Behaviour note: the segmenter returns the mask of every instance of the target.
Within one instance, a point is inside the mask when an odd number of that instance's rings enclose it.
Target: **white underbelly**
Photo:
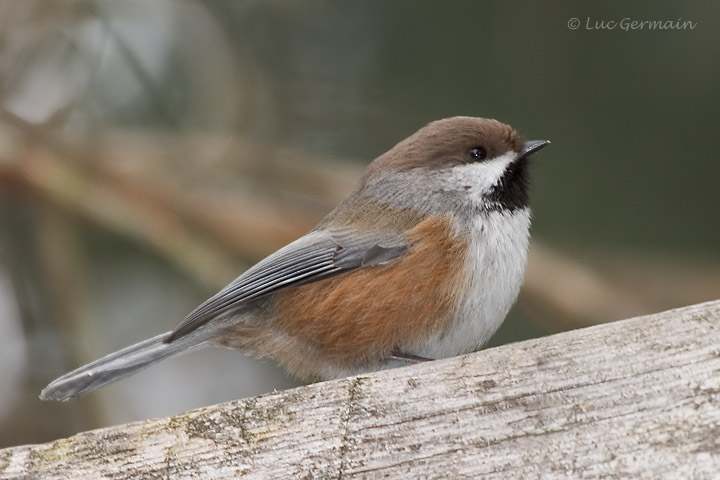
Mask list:
[[[517,297],[522,283],[527,262],[527,252],[529,240],[530,212],[527,208],[513,212],[492,212],[477,217],[472,228],[469,257],[467,265],[468,292],[461,298],[450,328],[442,334],[431,339],[424,345],[411,349],[410,353],[429,358],[440,358],[453,356],[477,350],[488,341],[504,320]]]

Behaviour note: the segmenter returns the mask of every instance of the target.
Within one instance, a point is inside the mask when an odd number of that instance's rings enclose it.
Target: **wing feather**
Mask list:
[[[267,295],[280,289],[315,281],[356,268],[384,264],[404,254],[408,245],[400,238],[377,234],[355,235],[345,231],[332,231],[320,230],[308,234],[276,252],[249,269],[215,295],[192,311],[183,321],[167,338],[164,342],[169,343],[187,334],[222,314],[238,308],[248,301]]]

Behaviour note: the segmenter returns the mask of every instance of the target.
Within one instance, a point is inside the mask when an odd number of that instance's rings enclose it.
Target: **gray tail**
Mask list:
[[[65,401],[91,392],[107,384],[131,375],[151,365],[171,356],[205,345],[208,339],[195,335],[189,335],[178,339],[170,343],[162,342],[171,332],[167,332],[118,351],[68,373],[51,382],[40,394],[40,399],[47,400]]]

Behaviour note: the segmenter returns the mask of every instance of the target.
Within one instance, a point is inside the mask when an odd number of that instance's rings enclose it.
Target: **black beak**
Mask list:
[[[524,142],[521,150],[518,156],[518,159],[524,158],[541,149],[552,142],[545,140],[532,140]]]

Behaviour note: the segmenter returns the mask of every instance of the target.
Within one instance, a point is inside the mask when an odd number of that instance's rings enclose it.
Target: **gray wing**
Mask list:
[[[333,231],[319,230],[308,234],[274,253],[249,269],[215,295],[196,308],[184,320],[166,339],[164,343],[169,343],[187,334],[221,314],[237,308],[246,302],[285,288],[319,280],[340,273],[357,268],[384,264],[404,254],[407,248],[406,244],[401,238],[375,234],[352,235],[345,231]]]

